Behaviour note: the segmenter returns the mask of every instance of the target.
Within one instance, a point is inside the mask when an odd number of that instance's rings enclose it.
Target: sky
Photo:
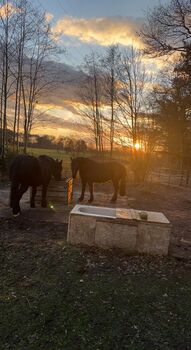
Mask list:
[[[76,17],[82,17],[89,18],[93,17],[114,16],[121,15],[137,17],[141,15],[141,18],[148,7],[153,8],[160,1],[156,0],[95,0],[41,0],[35,0],[37,4],[41,4],[41,6],[49,12],[55,15],[53,16],[57,19],[67,14],[68,15]],[[164,2],[163,0],[159,3]]]
[[[50,15],[52,19],[51,23],[53,27],[59,29],[61,34],[63,30],[62,42],[67,51],[67,54],[61,58],[66,62],[76,65],[81,64],[83,59],[84,55],[89,53],[93,49],[102,51],[104,46],[108,44],[114,43],[119,39],[119,43],[126,44],[126,39],[125,34],[126,32],[130,40],[132,36],[132,31],[127,32],[128,23],[131,29],[133,26],[133,32],[139,29],[139,25],[147,12],[148,8],[152,8],[158,4],[159,0],[53,0],[34,0],[38,6],[42,7]],[[160,4],[165,2],[165,0],[160,0]],[[101,42],[101,37],[106,40]]]
[[[137,34],[142,24],[148,8],[152,8],[159,4],[159,0],[53,0],[35,0],[33,1],[47,12],[47,17],[51,24],[55,33],[59,34],[59,45],[66,49],[66,53],[59,55],[59,61],[77,69],[82,64],[85,56],[93,50],[97,52],[103,52],[108,45],[117,43],[123,47],[127,47],[133,44],[136,47],[140,48],[142,44],[141,40]],[[42,128],[39,127],[35,130],[40,133],[51,133],[56,135],[61,134],[76,134],[76,130],[73,130],[73,126],[79,118],[76,103],[72,94],[68,96],[65,85],[62,91],[58,91],[59,98],[56,102],[52,97],[51,101],[52,104],[47,115],[51,120],[51,116],[57,119],[57,123],[53,123],[52,127],[49,125]],[[38,106],[41,109],[46,109],[46,100]],[[160,3],[166,3],[166,0],[160,0]],[[69,88],[70,92],[73,89]],[[71,123],[71,128],[68,127]]]

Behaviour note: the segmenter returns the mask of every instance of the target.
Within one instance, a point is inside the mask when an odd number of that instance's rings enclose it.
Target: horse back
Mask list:
[[[37,186],[41,184],[42,180],[41,175],[41,171],[38,160],[35,157],[27,155],[17,155],[12,161],[10,165],[9,174],[9,175],[11,182],[15,182],[25,184],[31,186]]]
[[[88,181],[99,182],[105,182],[113,179],[120,178],[125,175],[126,171],[125,166],[118,162],[114,161],[103,162],[86,159],[86,160],[80,168],[80,174],[81,178],[83,178]]]

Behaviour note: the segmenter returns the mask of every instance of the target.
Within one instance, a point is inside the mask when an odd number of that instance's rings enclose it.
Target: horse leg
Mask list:
[[[25,192],[28,190],[28,185],[25,185],[21,184],[19,188],[18,195],[19,193],[19,202]]]
[[[43,185],[42,188],[42,195],[41,206],[44,208],[48,207],[47,206],[46,193],[47,195],[47,185]]]
[[[17,182],[13,182],[11,183],[10,200],[10,206],[12,209],[13,215],[17,216],[20,212],[19,199],[19,184]]]
[[[35,208],[35,196],[37,191],[37,187],[35,186],[32,187],[32,192],[30,200],[30,206],[31,208]]]
[[[119,180],[112,180],[114,188],[114,192],[113,196],[111,200],[112,203],[115,203],[117,199],[119,187]]]
[[[79,202],[83,201],[86,187],[86,181],[82,180],[82,190],[81,195],[78,200]]]
[[[89,184],[90,198],[88,201],[89,203],[93,202],[94,199],[93,194],[93,182],[89,182],[88,184]]]
[[[17,193],[18,191],[18,183],[11,182],[13,183],[11,183],[10,196],[10,208],[13,208],[16,195],[19,193]]]
[[[13,215],[17,216],[20,212],[21,212],[19,203],[21,198],[22,198],[23,194],[27,191],[28,187],[29,186],[21,184],[19,187],[19,184],[13,184],[11,190],[11,205],[13,209]]]
[[[18,201],[20,202],[21,199],[23,195],[28,189],[28,185],[25,185],[21,184],[18,191]],[[19,210],[21,213],[20,207],[19,205]]]

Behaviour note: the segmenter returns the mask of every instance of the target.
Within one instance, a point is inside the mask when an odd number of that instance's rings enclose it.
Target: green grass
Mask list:
[[[51,157],[55,159],[63,160],[63,175],[66,176],[70,176],[71,174],[71,154],[64,151],[58,151],[54,149],[48,149],[32,148],[28,148],[28,154],[36,156],[42,155],[46,155]]]
[[[27,150],[28,154],[31,154],[37,156],[44,154],[50,156],[54,158],[65,159],[71,160],[69,159],[72,157],[96,157],[96,153],[96,152],[91,151],[83,152],[67,152],[63,150],[50,149],[32,148],[28,148]],[[120,152],[114,152],[113,157],[115,159],[121,160],[124,161],[128,159],[129,157],[126,153]],[[99,156],[104,158],[105,159],[110,159],[110,153],[108,152],[104,152],[99,155],[97,155],[99,158]]]
[[[48,223],[47,225],[26,222],[4,221],[1,225],[4,233],[1,237],[0,246],[1,267],[0,282],[0,349],[33,350],[99,350],[123,349],[134,350],[170,350],[174,349],[181,350],[190,349],[191,339],[191,272],[189,263],[179,262],[173,259],[164,259],[145,257],[130,257],[102,251],[68,246],[63,236],[64,230],[68,227],[58,227]]]
[[[32,148],[28,148],[28,154],[30,154],[36,156],[43,155],[47,155],[54,158],[62,159],[70,161],[70,154],[65,152],[65,151],[58,150],[54,149],[48,149]]]

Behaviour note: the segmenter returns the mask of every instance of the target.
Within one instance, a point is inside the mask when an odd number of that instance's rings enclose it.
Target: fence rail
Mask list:
[[[184,170],[180,170],[178,163],[168,163],[167,159],[163,157],[163,158],[154,157],[149,165],[150,169],[147,176],[145,181],[152,183],[162,183],[166,185],[191,187],[191,175],[190,169]],[[55,152],[55,150],[31,150],[30,154],[37,156],[40,154],[46,154],[54,158],[58,158],[63,160],[63,172],[62,174],[63,178],[70,178],[72,174],[71,173],[71,161],[70,157],[78,157],[82,156],[91,158],[91,159],[103,161],[113,160],[118,161],[124,164],[127,170],[127,183],[133,183],[134,179],[134,175],[132,165],[132,159],[128,153],[115,153],[111,159],[109,152],[99,155],[94,152],[77,153]],[[8,171],[10,159],[6,159],[6,166],[0,163],[0,181],[8,181]],[[79,182],[79,179],[76,181]]]
[[[191,187],[191,180],[190,173],[187,171],[178,171],[180,170],[171,171],[171,169],[157,169],[152,171],[151,171],[148,176],[148,181],[153,183],[157,182],[165,184],[170,186],[176,186]]]

